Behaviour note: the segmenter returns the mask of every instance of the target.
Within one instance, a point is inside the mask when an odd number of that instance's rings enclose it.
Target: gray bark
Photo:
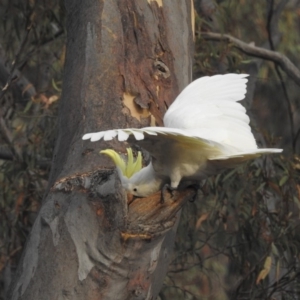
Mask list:
[[[192,67],[192,5],[190,0],[166,0],[162,1],[130,0],[92,1],[66,0],[67,18],[67,48],[60,114],[59,131],[48,189],[43,204],[28,240],[14,280],[8,294],[8,299],[14,300],[53,299],[112,299],[155,299],[160,291],[172,251],[180,209],[192,191],[179,192],[177,201],[167,200],[161,205],[159,193],[147,199],[138,199],[129,203],[111,162],[98,154],[99,150],[110,147],[124,152],[125,145],[116,141],[93,143],[80,140],[84,133],[109,129],[149,125],[154,119],[160,124],[166,108],[180,91],[191,81]]]

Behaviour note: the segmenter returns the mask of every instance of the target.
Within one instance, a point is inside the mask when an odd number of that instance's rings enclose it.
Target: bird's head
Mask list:
[[[136,174],[142,170],[142,156],[140,151],[139,150],[136,159],[134,158],[133,153],[131,148],[127,148],[127,161],[126,161],[115,151],[111,149],[108,149],[100,151],[101,154],[104,154],[110,157],[116,165],[119,176],[122,184],[125,189],[132,194],[137,196],[141,196],[137,193],[137,187],[131,181],[132,178],[136,178]]]
[[[162,182],[155,172],[151,162],[147,166],[143,168],[142,165],[142,157],[141,152],[138,152],[136,159],[134,159],[132,149],[127,147],[127,162],[115,151],[111,149],[102,150],[100,153],[109,156],[114,162],[117,168],[118,172],[123,188],[129,193],[135,196],[140,197],[146,197],[156,192],[160,189]]]

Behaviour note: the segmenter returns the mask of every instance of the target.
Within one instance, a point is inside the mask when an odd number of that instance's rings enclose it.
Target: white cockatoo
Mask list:
[[[83,140],[90,139],[93,143],[102,139],[106,141],[116,138],[120,141],[127,141],[132,144],[136,144],[149,152],[151,156],[151,162],[142,169],[140,153],[136,162],[133,161],[132,154],[128,155],[128,165],[124,162],[118,154],[112,150],[106,150],[102,153],[109,155],[115,162],[124,188],[133,195],[144,197],[148,196],[160,190],[167,183],[171,189],[176,189],[180,185],[195,184],[209,175],[215,174],[225,168],[231,168],[242,162],[266,153],[280,153],[283,149],[258,149],[257,145],[249,125],[249,118],[244,107],[238,101],[244,99],[246,92],[247,74],[227,74],[203,77],[194,81],[183,90],[167,110],[163,120],[165,127],[155,127],[116,129],[85,134]],[[126,168],[135,170],[126,174]],[[140,167],[132,167],[135,162]]]

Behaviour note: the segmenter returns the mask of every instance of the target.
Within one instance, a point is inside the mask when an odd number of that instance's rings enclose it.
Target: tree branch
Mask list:
[[[255,45],[248,44],[238,39],[227,34],[212,33],[206,32],[198,32],[205,40],[208,40],[222,42],[222,41],[233,44],[233,46],[242,52],[248,55],[268,60],[278,64],[286,73],[289,76],[294,80],[296,84],[300,86],[300,70],[284,55],[278,52],[269,50],[254,46]]]
[[[23,52],[25,46],[28,40],[28,38],[32,28],[32,24],[30,24],[26,29],[26,33],[22,41],[18,52],[16,55],[11,68],[10,73],[7,80],[5,85],[4,86],[1,90],[0,95],[0,100],[2,99],[9,88],[18,78],[18,77],[15,73],[16,68],[19,63],[20,57]]]
[[[0,145],[0,160],[13,160],[14,157],[10,149],[11,148],[6,145]]]
[[[50,168],[51,166],[51,159],[44,158],[40,157],[34,157],[30,156],[30,158],[34,160],[37,167],[43,170],[46,170]],[[14,156],[12,152],[10,147],[6,145],[0,145],[0,160],[6,160],[10,161],[14,159]]]
[[[1,114],[1,110],[0,112],[0,132],[3,137],[4,141],[7,143],[11,151],[14,158],[20,161],[22,161],[22,155],[19,149],[16,148],[13,143],[13,138],[12,134],[8,128],[7,127],[4,119]]]
[[[0,46],[0,81],[3,86],[8,85],[9,85],[14,82],[16,82],[16,87],[17,97],[28,99],[35,96],[36,92],[35,88],[29,80],[17,69],[15,69],[12,76],[10,71],[6,66],[6,59],[3,51],[1,45]],[[8,84],[8,79],[11,77],[16,79],[9,83]]]
[[[267,27],[268,38],[271,50],[275,52],[275,47],[273,35],[274,31],[278,35],[279,30],[278,29],[278,20],[281,13],[288,1],[286,0],[282,0],[274,10],[274,0],[270,0],[269,3],[269,8],[268,13],[267,24],[266,29]],[[295,145],[296,147],[295,141],[296,141],[295,137],[294,120],[293,115],[292,104],[288,94],[287,89],[285,84],[280,70],[278,66],[275,62],[274,66],[282,88],[284,95],[285,96],[288,108],[288,112],[287,112],[289,117],[291,134],[292,138],[292,142],[293,152],[295,152]]]

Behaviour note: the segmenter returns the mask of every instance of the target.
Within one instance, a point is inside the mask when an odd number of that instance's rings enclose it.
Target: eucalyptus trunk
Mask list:
[[[124,153],[126,145],[117,141],[92,143],[80,139],[84,133],[105,130],[112,128],[141,127],[156,123],[161,125],[163,115],[178,93],[191,81],[193,42],[193,9],[191,0],[97,0],[66,0],[67,20],[67,35],[66,58],[57,139],[49,185],[43,204],[30,235],[9,294],[10,300],[57,299],[87,300],[92,299],[155,299],[161,289],[168,267],[182,205],[193,192],[189,190],[178,193],[176,202],[170,196],[164,203],[160,203],[160,193],[131,201],[124,191],[111,161],[98,153],[102,149],[111,148]]]

